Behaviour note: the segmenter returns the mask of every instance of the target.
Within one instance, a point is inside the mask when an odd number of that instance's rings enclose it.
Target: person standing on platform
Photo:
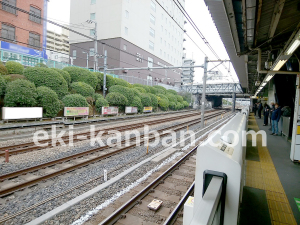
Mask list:
[[[263,108],[262,104],[263,103],[259,102],[258,109],[258,116],[261,120],[261,112]]]
[[[275,109],[272,113],[271,120],[272,118],[272,131],[271,135],[278,136],[278,121],[280,120],[281,114],[281,109],[280,109],[278,104],[276,102],[275,105]]]
[[[270,111],[269,110],[270,124],[271,128],[268,130],[272,130],[272,118],[271,120],[272,113],[275,109],[275,103],[273,102],[271,102]]]
[[[267,126],[268,125],[269,113],[270,108],[268,104],[266,102],[264,105],[264,109],[263,113],[264,117],[264,122],[263,126]]]
[[[257,103],[255,103],[253,107],[254,116],[256,116],[257,108]]]

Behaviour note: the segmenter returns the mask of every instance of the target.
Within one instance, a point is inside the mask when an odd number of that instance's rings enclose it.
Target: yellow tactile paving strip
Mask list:
[[[257,145],[260,162],[255,161],[247,160],[246,173],[246,181],[245,185],[249,187],[265,190],[271,219],[273,225],[297,225],[290,206],[286,195],[280,181],[267,147],[262,147],[262,140],[261,135],[257,135]],[[249,119],[252,125],[247,127],[257,132],[259,128],[253,115],[249,115]],[[248,135],[247,139],[251,140],[251,135]]]

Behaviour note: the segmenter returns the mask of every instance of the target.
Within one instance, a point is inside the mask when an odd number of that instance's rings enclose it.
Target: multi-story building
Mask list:
[[[182,14],[173,1],[165,0],[159,0],[160,6],[155,0],[145,0],[141,1],[137,0],[71,0],[71,7],[70,24],[81,25],[81,29],[75,29],[78,31],[93,38],[95,33],[95,23],[89,24],[85,21],[90,20],[96,23],[97,36],[98,44],[97,51],[101,56],[106,49],[108,56],[108,68],[115,68],[148,67],[171,65],[182,65],[182,61],[184,26],[184,19]],[[94,44],[93,40],[83,37],[75,33],[70,32],[70,54],[74,59],[74,64],[85,68],[87,55],[83,52],[89,51],[88,60],[88,67],[93,69],[94,63]],[[114,71],[114,74],[134,76],[158,81],[164,83],[173,83],[181,79],[181,69],[168,70],[160,69],[156,70],[141,71],[123,70]],[[98,62],[100,69],[103,68],[103,59],[99,57]],[[184,6],[184,0],[179,1]]]
[[[183,84],[189,84],[193,83],[194,79],[194,69],[193,65],[195,64],[195,61],[191,59],[184,59],[183,62],[183,66],[190,66],[190,68],[183,68],[182,71],[181,79]]]
[[[70,50],[69,39],[69,31],[64,29],[63,28],[61,33],[59,33],[48,30],[47,33],[47,51],[48,59],[56,61],[61,62],[69,63],[69,54]]]
[[[47,0],[28,0],[24,1],[16,0],[3,0],[0,4],[0,13],[1,17],[0,26],[1,51],[2,51],[1,57],[3,61],[12,60],[22,61],[25,65],[27,61],[29,64],[33,61],[40,61],[41,58],[46,58],[46,22],[39,18],[17,10],[15,7],[17,7],[31,13],[41,17],[47,17]]]

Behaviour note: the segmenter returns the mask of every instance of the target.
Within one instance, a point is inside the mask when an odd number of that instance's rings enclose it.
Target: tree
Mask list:
[[[121,94],[125,96],[128,101],[129,105],[130,104],[132,100],[135,95],[134,91],[130,88],[118,85],[114,85],[116,86],[112,86],[109,90],[109,93],[112,93],[116,92]]]
[[[150,93],[147,95],[149,95],[151,99],[152,107],[155,109],[157,109],[158,105],[158,100],[156,95]]]
[[[62,75],[65,80],[66,81],[68,86],[71,84],[71,77],[69,73],[63,70],[56,68],[50,68],[53,70],[57,72]]]
[[[67,83],[64,79],[62,75],[52,69],[48,68],[38,67],[29,67],[24,70],[24,76],[30,81],[34,83],[36,87],[45,86],[50,88],[56,92],[60,100],[61,99],[68,93],[68,88]]]
[[[43,107],[43,116],[46,117],[56,117],[58,113],[61,109],[61,104],[56,93],[51,89],[47,87],[43,86],[37,88],[37,97],[36,102],[37,100],[37,106]]]
[[[141,101],[144,107],[148,107],[153,105],[152,104],[151,98],[148,94],[144,93],[143,92],[140,96]]]
[[[126,87],[130,87],[130,83],[129,83],[126,81],[122,79],[118,78],[114,78],[115,80],[115,85],[118,85]]]
[[[8,74],[23,74],[24,68],[24,66],[20,63],[13,61],[7,61],[5,67],[7,68]]]
[[[91,86],[83,82],[75,82],[73,83],[72,83],[70,87],[71,89],[71,93],[76,94],[76,93],[81,95],[85,97],[90,97],[94,98],[95,91],[94,90]]]
[[[109,106],[109,104],[107,100],[103,98],[99,98],[98,100],[97,98],[95,105],[97,112],[101,113],[102,111],[102,107]]]
[[[168,110],[169,105],[169,101],[167,99],[163,98],[159,98],[158,103],[159,106],[161,110],[166,111]]]
[[[8,107],[32,107],[36,105],[36,100],[37,94],[35,85],[31,82],[27,80],[22,80],[18,79],[18,80],[13,81],[8,84],[6,90],[6,94],[4,100],[5,106]]]
[[[139,112],[143,112],[143,106],[141,100],[138,96],[134,96],[133,100],[131,102],[130,106],[137,107]]]
[[[82,95],[78,94],[72,94],[65,96],[62,100],[62,101],[65,107],[89,107],[89,105],[85,98]]]

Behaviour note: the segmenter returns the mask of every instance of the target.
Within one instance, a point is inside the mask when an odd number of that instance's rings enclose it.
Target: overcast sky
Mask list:
[[[214,23],[213,22],[210,14],[205,4],[204,0],[185,0],[186,5],[185,8],[188,13],[210,44],[217,53],[221,59],[229,59],[227,53],[218,33]],[[68,24],[70,15],[70,0],[51,0],[48,4],[48,18],[56,21],[56,22]],[[204,61],[204,55],[187,36],[184,44],[185,50],[187,58],[192,58],[196,61],[195,65],[202,65]],[[207,55],[211,59],[216,59],[214,55],[210,51],[199,36],[188,22],[185,26],[188,34]],[[231,64],[231,74],[222,66],[218,67],[223,74],[223,75],[228,76],[227,80],[230,81],[234,80],[237,81],[238,79]],[[204,69],[198,68],[195,71],[195,82],[202,82],[203,70]],[[48,29],[54,31],[61,32],[61,29],[55,26],[48,23]],[[212,63],[210,63],[209,68],[213,67]],[[227,68],[230,66],[226,63]]]

